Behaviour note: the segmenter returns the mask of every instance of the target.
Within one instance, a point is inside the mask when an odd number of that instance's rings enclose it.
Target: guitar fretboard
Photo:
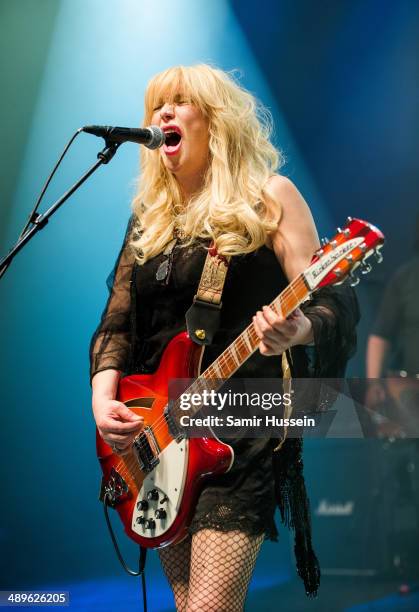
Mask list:
[[[201,393],[205,390],[211,391],[220,388],[222,381],[231,377],[245,362],[255,351],[260,343],[256,331],[252,322],[218,357],[190,386],[187,390],[188,393]],[[308,296],[310,292],[305,282],[303,274],[299,274],[286,288],[268,307],[278,314],[282,314],[285,318],[299,306]],[[195,411],[192,407],[189,413],[192,416],[199,411],[200,407],[197,407]],[[173,408],[175,413],[177,412],[178,402],[174,402]]]

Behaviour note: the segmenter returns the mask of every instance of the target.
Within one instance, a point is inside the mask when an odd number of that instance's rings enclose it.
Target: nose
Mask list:
[[[174,112],[174,106],[173,104],[165,103],[163,107],[161,108],[160,113],[161,117],[163,120],[167,120],[173,118],[175,113]]]

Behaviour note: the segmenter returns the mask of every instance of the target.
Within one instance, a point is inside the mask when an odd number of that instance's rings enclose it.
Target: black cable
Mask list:
[[[34,222],[36,212],[54,175],[62,161],[68,150],[74,141],[77,136],[83,131],[80,127],[73,135],[65,147],[62,153],[49,176],[48,177],[40,193],[33,209],[30,214],[27,222],[20,234],[19,239],[24,235],[29,225]]]
[[[147,548],[140,546],[139,569],[141,577],[141,581],[143,601],[143,612],[147,612],[147,603],[146,588],[145,571],[145,567],[147,552]]]
[[[147,612],[147,600],[146,591],[145,568],[147,552],[147,548],[140,546],[139,569],[137,572],[129,568],[125,562],[120,551],[109,517],[107,500],[111,501],[112,499],[110,491],[106,491],[103,498],[103,503],[105,518],[112,541],[118,558],[124,570],[131,576],[141,576],[141,581],[143,600],[143,612]]]
[[[48,177],[41,191],[24,227],[21,231],[18,239],[18,243],[23,238],[26,232],[31,224],[34,226],[41,216],[36,212],[54,175],[62,161],[68,150],[76,138],[83,130],[80,127],[73,135],[65,147],[62,153],[49,176]],[[0,278],[4,275],[11,263],[11,260],[0,269]]]

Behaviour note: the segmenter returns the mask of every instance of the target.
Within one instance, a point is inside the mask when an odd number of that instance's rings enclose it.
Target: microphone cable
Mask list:
[[[83,130],[82,128],[79,128],[73,135],[65,146],[63,151],[46,181],[38,197],[34,207],[30,214],[27,222],[20,234],[19,241],[23,236],[31,223],[35,223],[38,216],[36,212],[46,192],[51,181],[57,170],[64,158],[70,147],[73,143],[76,138]]]
[[[73,135],[68,142],[49,176],[48,177],[37,199],[34,207],[31,212],[25,225],[21,231],[18,239],[18,243],[22,239],[31,224],[36,225],[37,222],[41,215],[36,212],[42,200],[53,177],[64,158],[70,147],[78,135],[82,132],[82,128],[79,128]],[[4,275],[12,261],[4,265],[0,270],[0,278]]]

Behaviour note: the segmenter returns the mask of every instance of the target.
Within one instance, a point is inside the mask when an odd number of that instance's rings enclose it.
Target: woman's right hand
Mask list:
[[[101,397],[103,398],[93,400],[93,413],[99,433],[105,442],[111,446],[113,451],[117,454],[122,455],[129,452],[134,439],[144,427],[144,417],[138,416],[123,403],[119,401]]]

